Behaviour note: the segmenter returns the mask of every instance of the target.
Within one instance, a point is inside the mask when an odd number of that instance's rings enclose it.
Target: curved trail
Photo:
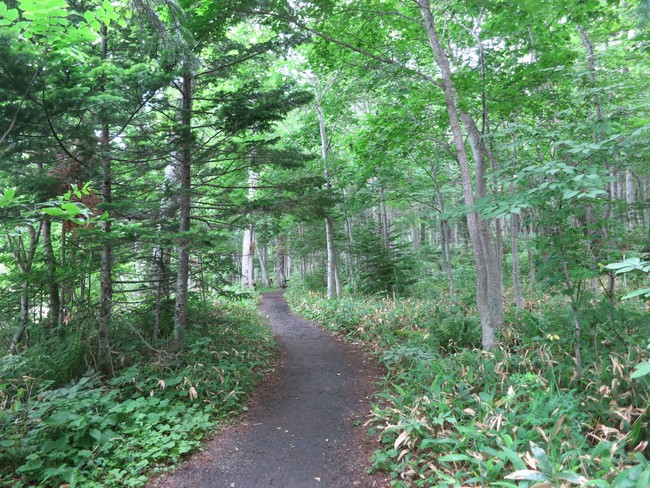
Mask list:
[[[291,313],[280,292],[264,294],[260,310],[269,317],[271,328],[277,338],[280,350],[277,371],[262,381],[246,417],[242,423],[220,434],[208,443],[205,451],[154,485],[166,488],[260,488],[267,487],[290,488],[320,488],[381,487],[390,485],[383,477],[366,475],[370,455],[375,446],[363,427],[369,408],[369,396],[372,392],[372,383],[380,373],[370,358],[361,351]]]

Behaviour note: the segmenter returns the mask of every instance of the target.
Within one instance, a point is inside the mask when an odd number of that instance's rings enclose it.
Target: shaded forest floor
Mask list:
[[[213,487],[253,488],[269,486],[288,488],[329,487],[386,487],[390,483],[379,475],[366,474],[370,457],[375,447],[364,426],[375,381],[379,379],[381,372],[371,358],[360,350],[291,313],[280,292],[265,294],[260,309],[268,317],[280,349],[277,368],[261,384],[242,423],[224,431],[208,443],[204,452],[196,455],[167,476],[150,482],[150,487],[170,488]]]

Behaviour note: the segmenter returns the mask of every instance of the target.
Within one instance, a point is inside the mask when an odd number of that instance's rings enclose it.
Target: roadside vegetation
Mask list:
[[[113,347],[116,370],[111,378],[101,377],[92,370],[93,358],[88,353],[87,343],[92,333],[86,323],[73,323],[67,336],[59,336],[55,343],[37,344],[23,354],[4,359],[0,364],[0,486],[16,488],[32,486],[123,487],[142,486],[149,477],[201,445],[201,440],[245,408],[249,394],[258,380],[272,365],[274,342],[267,325],[257,312],[257,300],[231,301],[220,299],[209,303],[194,302],[190,306],[190,325],[185,346],[173,352],[162,343],[149,344],[136,333],[147,314],[137,310],[119,320]]]
[[[581,486],[642,488],[650,485],[650,466],[648,462],[650,384],[648,376],[630,377],[645,359],[650,313],[645,303],[632,300],[619,304],[610,321],[603,304],[596,301],[585,312],[588,326],[583,334],[582,377],[576,377],[570,308],[564,295],[538,292],[528,294],[524,309],[507,308],[498,348],[491,352],[480,352],[481,330],[470,294],[455,301],[443,298],[449,292],[420,282],[410,295],[402,298],[351,295],[328,301],[313,279],[293,285],[287,296],[294,310],[355,342],[362,342],[380,358],[387,370],[368,423],[370,433],[379,437],[382,446],[375,452],[372,469],[390,472],[395,487],[467,486],[540,487]]]

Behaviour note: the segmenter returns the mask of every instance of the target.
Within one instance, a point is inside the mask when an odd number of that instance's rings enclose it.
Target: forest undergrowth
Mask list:
[[[362,342],[380,358],[387,369],[368,424],[370,434],[378,436],[381,444],[372,461],[372,469],[390,472],[394,487],[500,486],[541,488],[575,486],[646,488],[650,485],[648,410],[650,391],[648,377],[630,378],[635,365],[647,357],[648,309],[640,302],[629,301],[617,307],[611,323],[596,302],[586,314],[589,327],[583,333],[582,377],[576,377],[569,306],[562,295],[529,295],[525,309],[508,308],[499,348],[492,352],[480,351],[480,325],[472,306],[444,298],[444,291],[429,289],[429,299],[349,296],[327,301],[322,293],[297,284],[285,295],[294,310],[355,342]]]
[[[106,379],[88,368],[94,358],[86,356],[89,327],[70,323],[69,328],[78,332],[68,336],[54,349],[50,340],[44,348],[37,343],[25,353],[0,359],[0,486],[20,488],[30,486],[107,487],[141,487],[149,477],[179,460],[182,455],[198,448],[203,437],[245,407],[248,396],[258,380],[271,366],[275,344],[267,325],[257,312],[257,300],[232,301],[223,299],[212,303],[192,303],[185,346],[174,351],[170,344],[147,344],[134,333],[139,314],[134,312],[116,319],[113,349],[115,376]]]

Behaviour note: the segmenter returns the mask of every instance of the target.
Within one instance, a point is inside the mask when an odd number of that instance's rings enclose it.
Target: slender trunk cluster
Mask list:
[[[22,282],[20,288],[20,304],[18,322],[16,330],[8,346],[7,354],[12,355],[21,339],[29,336],[29,294],[30,290],[29,281],[29,277],[31,273],[34,260],[34,256],[36,251],[43,225],[42,220],[37,229],[34,225],[28,225],[26,228],[29,235],[29,242],[26,247],[22,236],[7,236],[7,242],[17,264],[22,276]]]
[[[461,114],[458,109],[457,96],[448,59],[439,39],[429,0],[416,0],[424,21],[424,26],[442,79],[441,86],[443,90],[461,176],[461,182],[465,203],[469,208],[473,207],[475,200],[488,194],[485,176],[485,148],[470,114]],[[495,348],[495,333],[503,324],[502,272],[488,222],[475,212],[467,214],[468,228],[477,275],[477,306],[481,320],[484,350]],[[461,121],[465,127],[474,159],[476,195],[472,186],[472,176]]]

